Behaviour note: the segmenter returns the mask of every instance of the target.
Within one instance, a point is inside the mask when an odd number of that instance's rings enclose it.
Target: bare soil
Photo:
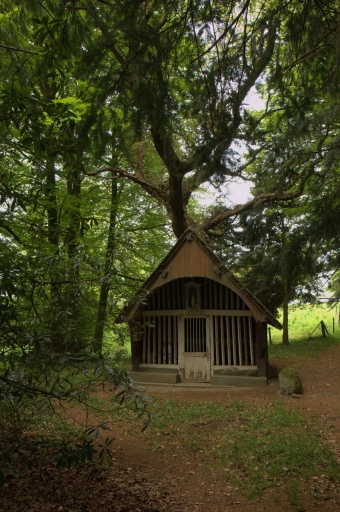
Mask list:
[[[322,478],[314,478],[303,491],[296,503],[289,503],[286,492],[275,489],[275,500],[270,492],[255,500],[247,500],[235,485],[230,484],[222,467],[207,468],[203,463],[200,452],[173,453],[165,432],[159,432],[164,451],[152,449],[147,438],[138,428],[132,429],[120,422],[111,424],[116,440],[112,451],[113,461],[105,468],[87,465],[65,470],[56,469],[52,454],[43,452],[27,435],[24,445],[20,444],[21,465],[19,479],[7,474],[5,485],[0,494],[0,512],[28,511],[93,512],[98,510],[118,512],[164,512],[209,511],[276,512],[305,511],[340,512],[340,489],[338,481],[331,483]],[[288,407],[297,408],[304,416],[318,421],[322,427],[320,431],[321,437],[330,445],[340,461],[340,346],[328,347],[319,359],[297,362],[294,366],[300,374],[305,389],[302,398],[284,398]],[[278,380],[272,380],[266,388],[224,388],[193,389],[165,386],[148,386],[147,394],[180,401],[210,401],[223,404],[231,400],[240,400],[260,406],[278,400]],[[67,413],[79,423],[84,423],[86,419],[83,410],[74,408]],[[287,359],[270,360],[280,369],[292,363]],[[15,439],[6,439],[7,446],[15,447]],[[196,434],[191,431],[186,434],[191,437]]]

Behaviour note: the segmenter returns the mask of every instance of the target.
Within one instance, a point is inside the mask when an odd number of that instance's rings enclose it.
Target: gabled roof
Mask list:
[[[177,241],[154,271],[149,277],[124,309],[115,322],[130,321],[142,307],[146,295],[165,283],[160,281],[160,279],[167,279],[169,266],[177,259],[181,258],[184,266],[189,262],[185,260],[185,253],[181,254],[184,250],[186,244],[190,244],[194,240],[205,254],[205,261],[209,260],[211,268],[212,274],[211,278],[218,280],[216,276],[221,276],[224,282],[223,283],[231,288],[242,297],[252,311],[255,312],[255,320],[260,321],[266,321],[275,328],[282,329],[281,325],[274,316],[241,282],[223,263],[221,259],[215,254],[209,246],[193,228],[189,227]],[[169,276],[173,279],[180,277],[190,277],[190,272],[186,275]]]

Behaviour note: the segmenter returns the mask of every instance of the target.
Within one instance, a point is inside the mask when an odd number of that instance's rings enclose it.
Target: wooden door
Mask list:
[[[210,381],[211,371],[210,344],[210,329],[209,318],[205,317],[190,317],[192,316],[184,318],[184,331],[183,335],[184,349],[184,379],[186,380],[200,382],[206,382]]]

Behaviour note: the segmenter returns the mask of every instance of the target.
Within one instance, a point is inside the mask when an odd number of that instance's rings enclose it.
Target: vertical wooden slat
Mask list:
[[[234,308],[234,293],[231,289],[230,291],[230,309],[233,310]]]
[[[167,320],[168,320],[168,364],[173,364],[172,359],[172,331],[171,326],[172,320],[170,315]]]
[[[213,282],[211,279],[209,282],[209,289],[208,300],[211,304],[212,309],[216,309],[214,307],[214,299],[213,286]]]
[[[237,360],[236,341],[236,330],[235,321],[235,317],[231,317],[232,329],[232,337],[233,355],[233,363],[232,363],[235,367],[237,364]]]
[[[188,335],[188,325],[189,319],[184,319],[185,324],[185,351],[188,352],[190,351],[189,346],[189,340],[190,342]]]
[[[218,315],[214,316],[215,332],[215,349],[216,357],[215,364],[218,365],[220,364],[219,353],[220,353],[219,348],[220,342],[219,338],[218,321]]]
[[[181,302],[181,294],[183,298],[183,293],[181,293],[182,283],[182,281],[183,280],[179,279],[175,281],[176,285],[176,294],[177,300],[176,309],[184,309],[186,305]]]
[[[218,296],[217,283],[215,282],[213,282],[214,298],[214,304],[213,308],[216,309],[218,309]]]
[[[146,323],[148,322],[148,317],[145,317],[144,321],[143,332],[143,352],[142,361],[144,365],[146,362],[146,356],[147,338],[147,328],[145,324]]]
[[[207,309],[208,309],[209,305],[209,296],[208,285],[208,281],[209,280],[205,279],[203,281],[203,293],[201,297],[202,303],[202,308]]]
[[[171,308],[174,309],[179,309],[176,304],[176,282],[174,279],[171,284],[172,291],[171,293],[172,297],[172,301]]]
[[[230,367],[232,365],[231,350],[231,345],[230,326],[230,322],[229,317],[225,317],[226,321],[226,329],[227,345],[227,349],[228,359],[227,363]]]
[[[203,318],[199,319],[199,327],[200,325],[199,334],[199,351],[202,352],[204,351],[204,347],[203,340],[204,333]]]
[[[190,320],[190,331],[191,347],[191,352],[194,352],[195,348],[194,347],[194,323],[192,317]]]
[[[190,319],[190,334],[189,334],[191,342],[190,347],[190,351],[193,352],[194,350],[194,345],[193,328],[194,328],[192,319]]]
[[[186,351],[189,352],[190,352],[191,348],[190,346],[191,342],[190,337],[190,319],[188,318],[189,319],[185,319],[186,329],[186,342],[187,346]]]
[[[148,317],[149,319],[148,325],[147,328],[147,358],[146,363],[150,364],[150,324],[152,317]]]
[[[189,330],[189,319],[184,319],[185,323],[185,338],[186,346],[185,351],[188,352],[190,351],[190,347]]]
[[[250,355],[250,359],[251,365],[254,365],[254,348],[253,335],[252,322],[252,318],[250,317],[248,317],[249,331],[249,339]]]
[[[160,309],[163,310],[167,309],[166,308],[165,297],[165,288],[163,285],[161,288],[161,305]]]
[[[173,317],[174,327],[174,364],[177,364],[178,362],[178,317],[176,316]]]
[[[244,343],[245,363],[247,367],[249,364],[249,335],[247,327],[247,317],[243,317],[243,328],[244,335],[243,337]]]
[[[219,302],[218,309],[224,309],[223,306],[223,298],[224,286],[220,285],[219,286],[219,292],[220,298]]]
[[[195,350],[195,323],[194,319],[191,318],[191,342],[192,346],[191,351],[194,352]]]
[[[154,326],[152,330],[153,349],[152,352],[152,360],[153,364],[157,363],[157,359],[156,344],[157,322],[158,324],[159,317],[154,317]]]
[[[190,352],[191,350],[191,342],[190,325],[190,319],[189,317],[186,321],[187,340],[187,351]]]
[[[221,340],[221,356],[222,360],[220,364],[225,365],[225,336],[224,325],[225,317],[221,316],[220,318],[220,322]]]
[[[241,317],[237,317],[237,321],[238,339],[239,357],[239,365],[242,365],[243,363],[242,344],[242,336],[241,321]]]
[[[199,319],[197,318],[195,319],[193,319],[194,327],[194,351],[197,352],[198,350],[198,345],[199,327]]]
[[[167,350],[166,335],[167,332],[166,327],[166,321],[167,317],[162,317],[162,330],[163,354],[163,364],[166,364],[166,354]]]
[[[216,365],[216,339],[215,320],[215,316],[211,316],[211,328],[212,340],[211,355],[213,359],[213,364]]]
[[[161,321],[161,317],[158,317],[158,323],[157,321],[158,327],[158,341],[157,339],[158,348],[157,363],[160,364],[162,363],[162,340]]]

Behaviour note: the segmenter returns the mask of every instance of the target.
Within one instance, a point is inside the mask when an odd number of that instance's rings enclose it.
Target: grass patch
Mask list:
[[[309,305],[303,307],[291,306],[289,312],[289,331],[290,345],[286,346],[282,345],[282,332],[272,328],[271,335],[273,344],[269,346],[269,357],[316,358],[320,356],[324,349],[330,346],[336,345],[340,343],[340,327],[337,322],[335,309],[331,309],[326,305],[313,306]],[[319,326],[312,335],[312,333],[322,319],[325,323],[330,335],[325,338],[321,336],[321,329]],[[335,321],[335,331],[333,334],[333,317]],[[282,322],[282,314],[278,321]]]
[[[296,502],[300,492],[299,481],[307,482],[313,477],[322,477],[331,480],[340,480],[340,468],[331,449],[320,438],[318,425],[307,420],[296,411],[289,408],[279,401],[259,409],[236,401],[223,405],[210,402],[190,403],[181,403],[164,400],[156,400],[153,404],[153,411],[158,417],[145,433],[149,440],[151,449],[174,454],[185,451],[199,454],[203,464],[212,468],[221,467],[229,481],[238,487],[247,498],[253,498],[261,495],[268,490],[274,490],[278,486],[286,490],[288,500],[292,503]]]

